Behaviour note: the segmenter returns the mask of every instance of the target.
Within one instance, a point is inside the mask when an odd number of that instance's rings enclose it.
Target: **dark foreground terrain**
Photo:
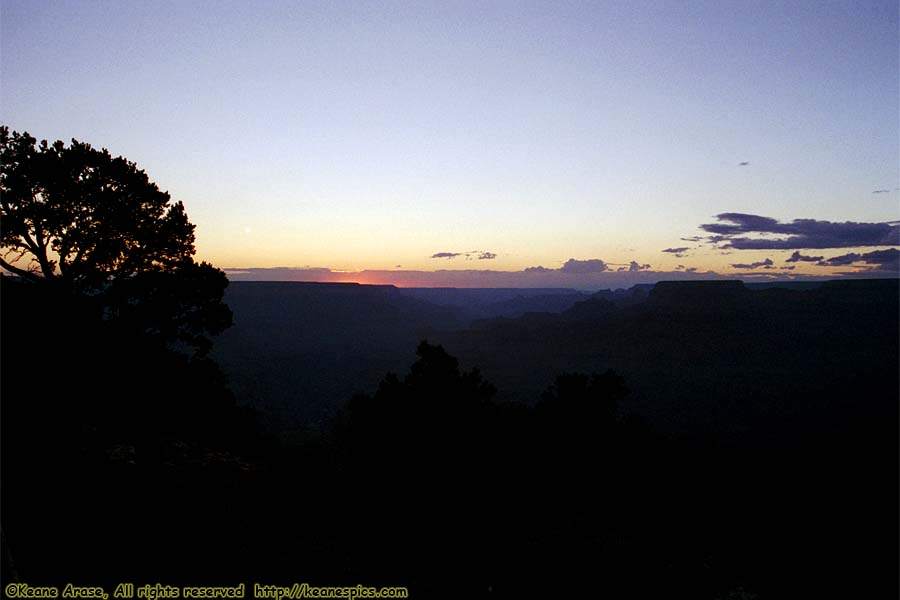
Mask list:
[[[579,298],[562,311],[488,317],[385,287],[272,284],[232,286],[227,297],[236,325],[216,342],[214,354],[229,378],[210,359],[183,354],[113,325],[85,301],[6,281],[2,282],[2,480],[3,578],[41,585],[75,582],[112,586],[118,582],[227,585],[242,582],[409,586],[412,598],[561,597],[573,594],[615,598],[874,598],[898,596],[898,518],[898,281],[829,282],[813,289],[754,289],[732,282],[658,284],[654,289]]]

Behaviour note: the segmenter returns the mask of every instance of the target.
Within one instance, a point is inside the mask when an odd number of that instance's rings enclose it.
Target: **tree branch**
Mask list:
[[[9,271],[13,273],[31,281],[42,281],[43,278],[30,271],[25,270],[14,266],[5,261],[3,258],[0,258],[0,266]]]

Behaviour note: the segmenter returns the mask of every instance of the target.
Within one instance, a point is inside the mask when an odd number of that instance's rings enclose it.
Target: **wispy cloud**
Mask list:
[[[673,248],[667,248],[662,250],[661,252],[674,254],[675,256],[680,258],[684,256],[684,253],[690,249],[690,247],[675,247]]]
[[[492,260],[496,258],[497,254],[489,251],[473,250],[474,251],[462,252],[437,252],[429,257],[433,259],[453,259],[459,257],[463,257],[467,260],[471,260],[475,259],[480,260]]]

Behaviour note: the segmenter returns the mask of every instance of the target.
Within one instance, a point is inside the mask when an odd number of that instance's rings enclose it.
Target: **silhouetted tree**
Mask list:
[[[222,300],[227,281],[223,272],[208,264],[194,262],[194,230],[181,203],[174,204],[135,164],[79,142],[49,144],[0,126],[0,266],[17,277],[2,277],[0,311],[2,318],[2,410],[3,533],[21,571],[33,579],[64,580],[96,571],[97,563],[122,573],[139,556],[154,556],[168,564],[168,573],[178,573],[179,563],[188,564],[180,548],[191,548],[208,569],[228,555],[221,541],[235,531],[222,526],[234,505],[249,496],[234,495],[254,469],[242,457],[256,453],[257,434],[250,414],[239,408],[216,364],[205,356],[211,346],[209,338],[231,324],[231,312]]]
[[[451,456],[458,458],[465,445],[473,442],[474,429],[483,422],[482,416],[490,410],[489,402],[495,392],[492,385],[484,381],[477,369],[461,372],[456,358],[451,356],[440,346],[431,345],[424,341],[417,348],[418,359],[412,366],[408,375],[402,381],[392,372],[386,375],[374,396],[361,394],[354,397],[348,407],[347,421],[350,447],[359,460],[370,462],[377,457],[393,469],[410,462],[429,463],[428,471],[433,472],[438,462],[447,464]]]
[[[495,390],[476,369],[461,371],[457,360],[439,346],[422,341],[417,348],[417,359],[403,379],[389,372],[373,396],[358,394],[351,400],[343,417],[342,438],[346,450],[348,483],[370,491],[364,504],[350,512],[354,530],[364,533],[364,541],[357,546],[365,564],[388,573],[403,565],[404,577],[422,577],[434,584],[448,568],[446,553],[458,547],[475,532],[491,512],[492,489],[485,485],[494,471],[498,407],[492,400]],[[467,560],[475,560],[474,549]],[[442,539],[443,549],[435,543]]]
[[[36,139],[27,133],[9,133],[8,127],[0,127],[0,155],[3,169],[0,183],[3,225],[2,249],[29,255],[42,277],[49,279],[59,278],[74,283],[97,284],[151,270],[170,270],[190,260],[194,252],[194,226],[189,223],[181,203],[170,205],[170,195],[159,190],[135,164],[121,157],[113,158],[106,149],[99,151],[74,139],[68,148],[61,140],[49,145],[45,139],[37,146]],[[1,263],[7,270],[31,280],[38,276],[34,269],[24,269],[5,262]]]
[[[123,323],[163,339],[188,343],[203,352],[209,348],[205,335],[219,333],[231,324],[231,313],[221,301],[227,282],[224,273],[207,263],[194,262],[194,225],[189,222],[182,203],[175,203],[132,162],[73,139],[68,147],[61,141],[39,143],[26,132],[21,134],[0,126],[0,217],[3,223],[0,239],[0,266],[30,282],[43,282],[65,293],[87,293],[101,300],[106,318],[124,317]]]

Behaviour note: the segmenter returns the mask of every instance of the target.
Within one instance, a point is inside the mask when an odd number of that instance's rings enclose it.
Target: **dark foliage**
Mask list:
[[[159,190],[136,165],[121,157],[113,158],[107,150],[98,151],[74,139],[68,148],[61,140],[49,145],[46,140],[40,143],[27,133],[10,132],[4,125],[0,130],[0,158],[3,170],[0,185],[2,191],[3,249],[24,254],[37,266],[39,276],[49,279],[60,278],[74,285],[94,286],[143,272],[173,270],[194,254],[194,226],[188,221],[182,203],[171,204],[169,194]],[[13,267],[4,261],[3,266],[22,277],[36,279],[38,274],[31,270]]]
[[[231,312],[221,301],[227,282],[224,273],[207,263],[194,263],[194,225],[189,222],[182,203],[171,204],[169,194],[161,191],[136,164],[73,139],[68,148],[61,140],[51,144],[0,126],[0,215],[3,225],[0,241],[0,265],[9,272],[34,283],[52,287],[69,293],[92,296],[108,318],[123,317],[132,328],[156,335],[167,341],[192,345],[202,354],[209,350],[209,335],[218,334],[231,324]]]
[[[652,460],[663,441],[617,413],[617,405],[627,396],[622,379],[610,371],[601,375],[570,374],[558,376],[536,409],[492,402],[493,390],[476,371],[464,372],[441,347],[422,343],[409,374],[403,380],[388,374],[374,396],[356,396],[342,418],[339,438],[346,451],[344,466],[351,503],[345,503],[350,530],[357,533],[355,566],[368,576],[408,582],[425,597],[481,596],[515,597],[530,593],[564,594],[586,589],[613,591],[621,597],[638,597],[663,588],[648,580],[631,578],[666,567],[661,561],[677,559],[672,549],[648,546],[647,532],[663,526],[671,515],[646,512],[646,495],[664,493]],[[694,581],[692,591],[709,591],[708,582]],[[683,552],[679,560],[697,560],[693,554]]]
[[[78,142],[49,144],[0,128],[3,268],[16,275],[0,279],[2,322],[2,485],[3,580],[16,577],[31,584],[72,582],[95,583],[154,577],[157,571],[188,574],[188,548],[173,545],[173,540],[192,540],[193,549],[209,555],[197,562],[196,571],[209,573],[221,554],[222,527],[239,498],[233,494],[252,474],[251,458],[261,452],[265,442],[256,432],[253,414],[238,407],[219,368],[207,357],[211,336],[231,325],[231,312],[221,301],[227,282],[224,273],[208,264],[194,262],[194,229],[180,203],[174,205],[134,164]]]
[[[252,473],[250,466],[264,441],[255,431],[253,415],[237,407],[220,371],[209,359],[172,351],[154,337],[137,334],[120,321],[104,319],[93,300],[46,286],[6,279],[2,283],[2,418],[3,530],[20,577],[27,582],[97,581],[108,573],[154,576],[158,568],[173,569],[186,549],[172,545],[172,540],[193,540],[194,547],[212,551],[219,532],[200,532],[199,528],[223,526],[232,507],[232,490]]]

